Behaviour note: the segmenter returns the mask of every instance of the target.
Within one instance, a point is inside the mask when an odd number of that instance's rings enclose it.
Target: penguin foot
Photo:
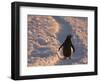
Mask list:
[[[71,57],[68,58],[71,59]]]

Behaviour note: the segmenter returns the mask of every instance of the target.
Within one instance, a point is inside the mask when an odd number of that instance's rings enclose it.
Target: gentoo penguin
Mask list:
[[[74,54],[75,50],[75,49],[72,43],[71,39],[72,35],[68,35],[66,38],[66,39],[63,43],[59,48],[58,51],[59,51],[61,47],[63,51],[63,53],[64,59],[68,57],[70,60],[71,58],[72,50]]]

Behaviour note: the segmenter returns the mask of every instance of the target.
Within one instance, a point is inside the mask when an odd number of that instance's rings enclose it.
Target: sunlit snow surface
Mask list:
[[[30,66],[42,66],[59,65],[66,65],[83,64],[87,64],[88,62],[88,58],[87,51],[88,53],[87,46],[88,48],[87,36],[88,22],[88,18],[86,17],[75,17],[63,16],[65,17],[59,16],[42,16],[28,15],[27,18],[28,19],[27,21],[28,27],[27,25],[28,32],[26,33],[28,33],[27,37],[28,36],[28,54],[27,59],[28,57],[27,65]],[[75,53],[72,53],[72,58],[70,59],[63,59],[63,57],[62,50],[58,51],[58,49],[60,46],[64,41],[68,34],[72,34],[72,42],[75,48]]]

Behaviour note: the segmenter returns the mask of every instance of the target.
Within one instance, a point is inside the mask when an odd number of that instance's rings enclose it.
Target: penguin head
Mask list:
[[[68,35],[67,36],[65,42],[70,41],[72,37],[72,35],[70,34]]]
[[[70,34],[66,37],[71,39],[72,37],[72,35]]]

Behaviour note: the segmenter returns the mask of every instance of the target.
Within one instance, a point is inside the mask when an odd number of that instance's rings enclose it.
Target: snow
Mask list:
[[[84,18],[78,17],[70,17],[50,16],[40,16],[28,15],[28,66],[40,66],[57,65],[70,65],[83,64],[87,64],[88,59],[87,52],[88,51],[87,48],[87,19],[85,16]],[[58,49],[62,43],[63,43],[65,39],[68,34],[72,34],[73,35],[72,40],[72,42],[75,47],[75,53],[72,53],[71,59],[63,59],[63,57],[62,50],[58,51]]]

